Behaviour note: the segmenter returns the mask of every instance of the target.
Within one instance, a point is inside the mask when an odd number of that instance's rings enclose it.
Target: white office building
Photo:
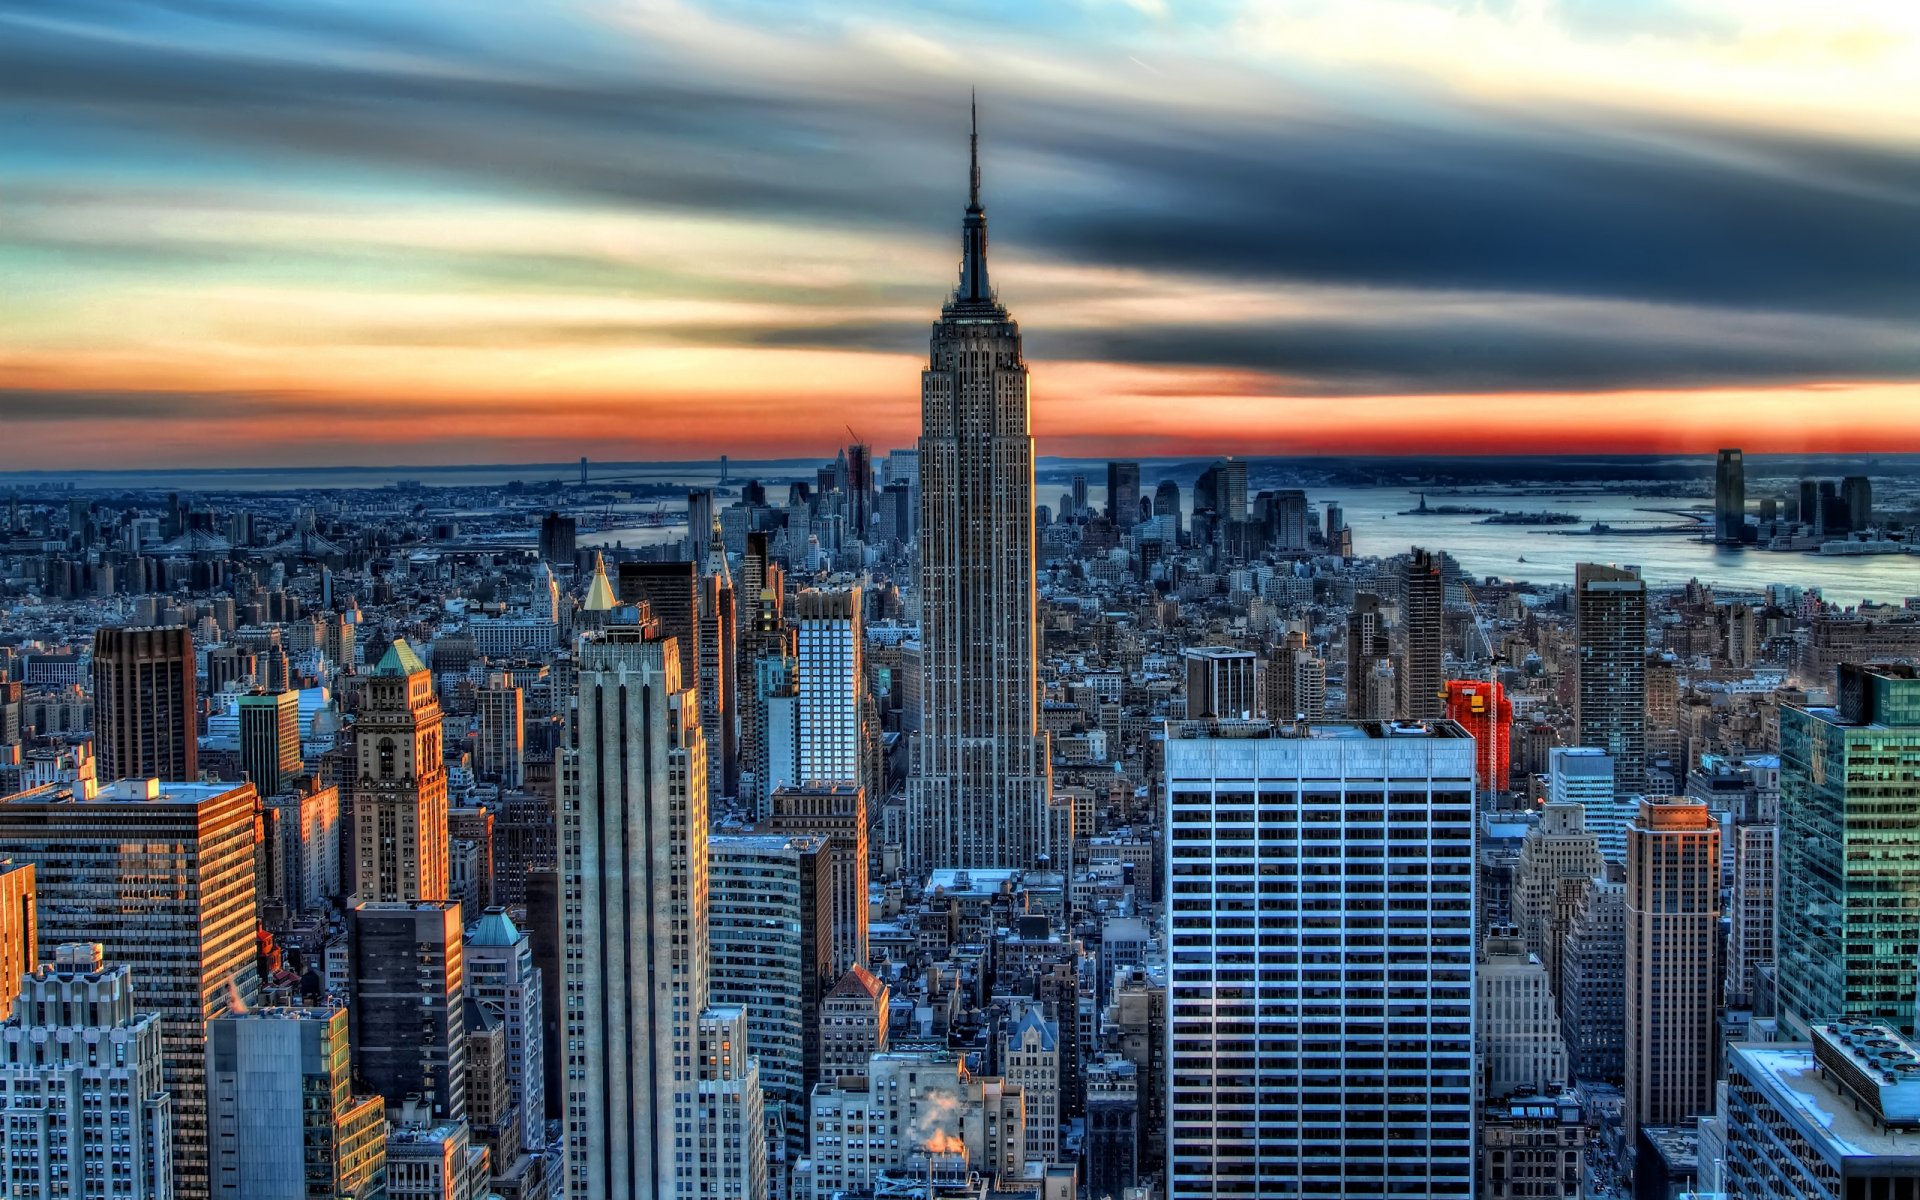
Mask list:
[[[1597,747],[1551,747],[1548,762],[1548,802],[1556,804],[1579,804],[1583,806],[1585,829],[1595,835],[1599,852],[1606,860],[1624,865],[1626,858],[1626,829],[1634,814],[1635,804],[1615,797],[1615,759],[1606,751]]]
[[[803,783],[866,782],[862,764],[862,713],[865,683],[862,648],[860,588],[837,591],[804,590],[796,594],[791,611],[796,623],[798,688],[795,780]]]
[[[1168,1168],[1171,1200],[1282,1196],[1361,1197],[1469,1197],[1473,1184],[1476,1053],[1474,1031],[1474,741],[1454,722],[1323,724],[1300,728],[1239,720],[1178,723],[1169,728],[1165,749],[1171,1010]]]

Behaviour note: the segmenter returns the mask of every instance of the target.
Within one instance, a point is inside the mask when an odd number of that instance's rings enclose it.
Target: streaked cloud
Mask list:
[[[391,4],[213,0],[0,0],[0,324],[0,409],[43,433],[205,427],[178,452],[249,453],[318,409],[368,423],[365,437],[274,450],[412,459],[456,449],[432,439],[433,421],[483,419],[499,446],[618,434],[639,454],[784,436],[800,451],[829,445],[848,403],[872,411],[871,426],[909,436],[926,327],[954,273],[967,85],[981,85],[996,282],[1026,326],[1042,434],[1065,445],[1198,436],[1324,444],[1298,413],[1334,396],[1390,407],[1461,445],[1531,431],[1664,445],[1682,429],[1710,445],[1758,411],[1784,449],[1839,434],[1891,447],[1878,399],[1840,415],[1808,388],[1920,402],[1917,94],[1920,21],[1905,5],[1715,0],[1444,3],[1415,0],[946,6],[468,0]],[[1153,396],[1174,393],[1205,409],[1181,430],[1156,427]],[[94,437],[99,454],[152,454],[158,442]],[[1638,408],[1624,396],[1693,397],[1685,426],[1671,399]],[[1378,426],[1349,422],[1357,450],[1383,444]],[[1568,424],[1569,396],[1610,396]],[[1497,432],[1454,417],[1498,411]]]

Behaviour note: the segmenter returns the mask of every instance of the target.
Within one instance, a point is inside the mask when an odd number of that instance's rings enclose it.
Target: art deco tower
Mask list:
[[[1028,378],[1018,326],[988,285],[986,217],[981,203],[976,126],[959,283],[932,330],[929,364],[922,377],[923,429],[918,448],[922,482],[920,535],[925,715],[909,797],[909,852],[916,868],[1026,866],[1047,849],[1048,754],[1038,723],[1034,535],[1034,442],[1030,432]]]

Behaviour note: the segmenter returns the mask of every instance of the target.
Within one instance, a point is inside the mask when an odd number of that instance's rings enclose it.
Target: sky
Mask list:
[[[1041,453],[1074,455],[1778,451],[1920,451],[1920,7],[1909,0],[776,0],[0,0],[0,469],[508,462],[830,454],[851,428],[880,448],[913,444],[929,325],[957,278],[970,88],[977,88],[993,282],[1023,328]]]

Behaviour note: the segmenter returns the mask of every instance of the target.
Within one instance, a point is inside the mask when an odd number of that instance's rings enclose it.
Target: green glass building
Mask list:
[[[1777,939],[1779,1005],[1792,1037],[1806,1038],[1808,1024],[1836,1016],[1884,1019],[1909,1032],[1914,1030],[1920,956],[1920,680],[1913,667],[1841,665],[1835,706],[1781,711],[1781,773]]]

